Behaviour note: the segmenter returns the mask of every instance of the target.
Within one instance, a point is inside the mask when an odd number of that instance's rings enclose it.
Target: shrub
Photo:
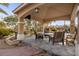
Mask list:
[[[58,31],[56,29],[52,29],[53,33],[54,32]]]
[[[0,36],[7,36],[13,33],[14,32],[10,29],[4,28],[0,28]]]

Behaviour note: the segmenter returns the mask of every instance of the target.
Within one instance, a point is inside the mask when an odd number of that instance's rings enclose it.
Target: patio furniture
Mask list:
[[[50,36],[49,39],[49,43],[51,40],[54,46],[54,43],[61,42],[62,42],[63,46],[64,44],[64,32],[55,32],[53,37]]]
[[[51,36],[52,38],[54,36],[54,32],[52,33],[44,33],[44,36],[47,38]]]
[[[75,34],[67,35],[66,40],[66,45],[75,45],[75,41],[77,34],[76,32]]]
[[[35,40],[39,39],[37,40],[42,39],[43,41],[43,34],[41,33],[37,33],[35,30],[34,32],[35,36]]]

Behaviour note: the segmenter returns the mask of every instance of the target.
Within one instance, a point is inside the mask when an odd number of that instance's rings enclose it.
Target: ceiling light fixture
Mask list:
[[[35,13],[39,13],[39,8],[35,8]]]

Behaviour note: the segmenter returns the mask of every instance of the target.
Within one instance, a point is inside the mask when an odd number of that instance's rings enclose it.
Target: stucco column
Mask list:
[[[77,39],[75,41],[75,55],[78,56],[79,56],[79,11],[77,14],[78,21],[77,30]]]
[[[75,29],[75,18],[73,17],[71,17],[70,24],[70,32],[73,33],[74,33]]]
[[[18,29],[17,40],[23,40],[24,38],[24,19],[22,18],[18,18]]]

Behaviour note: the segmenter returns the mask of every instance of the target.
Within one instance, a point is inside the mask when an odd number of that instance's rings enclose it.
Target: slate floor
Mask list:
[[[35,37],[33,36],[29,37],[25,37],[25,39],[23,41],[26,43],[30,44],[35,47],[38,48],[40,48],[46,50],[48,53],[53,54],[59,55],[62,56],[74,56],[75,54],[75,47],[73,46],[68,46],[64,45],[64,46],[60,44],[58,44],[52,45],[52,44],[48,42],[48,39],[40,40],[35,40]]]

